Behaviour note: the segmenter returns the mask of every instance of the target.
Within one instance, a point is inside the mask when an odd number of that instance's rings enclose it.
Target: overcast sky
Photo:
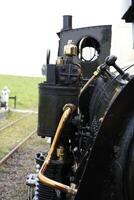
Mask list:
[[[94,25],[114,24],[119,25],[117,24],[121,23],[122,0],[90,0],[74,1],[70,0],[66,1],[62,0],[0,0],[0,74],[8,74],[31,75],[41,75],[41,67],[44,62],[45,64],[45,56],[47,48],[51,48],[52,56],[51,60],[53,63],[56,58],[57,52],[58,38],[56,34],[62,27],[62,16],[68,14],[73,16],[73,28]]]

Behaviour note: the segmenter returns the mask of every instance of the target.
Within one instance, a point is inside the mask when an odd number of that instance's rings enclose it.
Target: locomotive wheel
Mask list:
[[[121,142],[121,152],[119,160],[119,162],[122,166],[122,177],[124,196],[125,198],[123,199],[132,200],[134,199],[134,114],[130,116],[129,121],[126,125],[125,129],[124,130],[124,135]]]
[[[105,189],[105,195],[103,192],[103,199],[112,200],[134,200],[134,114],[132,115],[131,115],[125,124],[121,134],[122,136],[118,144],[115,148],[115,158],[113,162],[111,164],[111,168],[109,173],[110,175],[111,180],[111,184],[108,184]]]

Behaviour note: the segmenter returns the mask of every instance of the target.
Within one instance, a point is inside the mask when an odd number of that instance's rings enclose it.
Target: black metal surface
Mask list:
[[[98,126],[99,124],[99,119],[104,117],[104,115],[108,108],[110,104],[110,102],[116,91],[116,87],[121,88],[121,87],[117,81],[115,80],[117,79],[107,78],[105,79],[100,77],[96,82],[96,85],[93,93],[91,99],[89,108],[90,118],[91,123],[93,119],[96,118],[98,122]]]
[[[63,27],[62,31],[66,31],[67,30],[72,29],[72,16],[70,15],[64,15],[63,18]]]
[[[111,66],[113,66],[117,72],[121,75],[122,79],[128,80],[129,82],[130,79],[129,74],[125,73],[125,71],[118,66],[115,62],[117,59],[117,57],[113,55],[106,57],[105,61],[106,65]]]
[[[67,59],[65,64],[61,65],[53,65],[51,64],[47,65],[47,84],[54,85],[58,84],[59,85],[64,86],[68,85],[75,86],[77,85],[78,86],[80,82],[81,75],[81,71],[78,66],[79,65],[74,64]]]
[[[38,180],[37,188],[36,189],[38,200],[58,200],[60,196],[60,192],[59,191],[59,196],[57,195],[56,190],[53,189],[47,186],[46,186],[43,184]],[[48,177],[57,181],[60,181],[61,179],[61,171],[62,173],[63,162],[54,160],[52,160],[48,169],[49,170],[47,170],[45,175]],[[46,153],[43,153],[41,152],[36,155],[36,163],[40,165],[40,167],[41,167],[43,163],[46,156]]]
[[[39,106],[38,125],[38,135],[43,136],[41,137],[48,136],[53,136],[55,132],[62,114],[63,112],[63,106],[68,103],[71,103],[77,106],[78,104],[78,100],[79,88],[72,87],[52,86],[48,85],[44,83],[41,83],[39,86]],[[70,128],[71,127],[67,126],[66,125],[65,132],[69,132]]]
[[[133,22],[134,20],[134,0],[125,0],[121,3],[123,4],[122,9],[123,7],[123,14],[122,19],[125,19],[126,22]]]
[[[92,96],[94,89],[95,85],[94,87],[94,84],[91,85],[80,95],[79,100],[79,107],[80,111],[84,118],[84,121],[88,123],[90,120],[89,107]]]
[[[91,153],[85,164],[85,168],[83,171],[83,175],[79,185],[78,192],[75,198],[75,200],[79,200],[83,199],[83,193],[84,195],[84,200],[89,200],[89,198],[92,200],[103,200],[102,192],[106,192],[104,190],[105,178],[108,174],[108,170],[110,169],[110,166],[109,166],[114,155],[114,151],[113,147],[117,140],[124,121],[127,117],[128,113],[132,112],[134,109],[134,98],[131,94],[133,90],[134,86],[134,77],[126,86],[119,95],[113,103],[107,113],[103,122],[101,126]],[[109,176],[109,180],[110,182],[110,178]]]
[[[130,200],[133,200],[134,198],[134,121],[132,121],[131,126],[132,131],[133,129],[131,140],[129,147],[128,161],[127,164],[126,170],[127,176],[126,174],[127,178],[127,193]],[[127,133],[130,134],[130,132]],[[134,120],[134,117],[133,118]]]
[[[60,37],[59,43],[58,56],[60,56],[64,57],[63,53],[64,47],[67,43],[68,40],[73,40],[73,41],[79,48],[79,44],[82,39],[86,36],[86,42],[84,46],[86,47],[87,46],[95,48],[98,52],[99,53],[99,57],[95,60],[92,60],[92,62],[84,62],[76,56],[74,57],[74,61],[75,63],[79,63],[82,65],[82,69],[83,75],[85,78],[90,77],[92,73],[96,68],[98,66],[102,63],[104,62],[105,57],[109,55],[110,54],[111,42],[111,25],[105,25],[103,26],[96,26],[80,28],[73,29],[64,31],[65,30],[60,30],[62,31],[58,33],[59,39]]]
[[[66,86],[68,85],[72,85],[73,86],[74,84],[75,88],[77,86],[79,86],[80,80],[80,73],[78,69],[78,66],[71,63],[69,64],[64,64],[64,65],[57,68],[58,73],[57,74],[57,80],[58,84]]]
[[[53,85],[57,84],[56,83],[56,65],[49,64],[48,66],[47,64],[47,83]]]

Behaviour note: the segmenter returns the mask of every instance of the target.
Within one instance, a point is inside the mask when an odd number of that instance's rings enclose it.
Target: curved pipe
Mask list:
[[[82,88],[80,91],[79,98],[81,95],[88,87],[96,77],[100,75],[101,72],[99,68],[97,68],[96,72],[95,70],[93,74],[90,78]]]
[[[71,187],[66,185],[53,180],[49,178],[44,175],[51,161],[52,157],[54,153],[58,142],[60,137],[65,124],[69,117],[71,113],[73,113],[76,108],[75,105],[71,104],[66,104],[63,109],[63,111],[64,111],[57,128],[54,138],[49,151],[47,156],[39,172],[39,179],[43,184],[53,188],[55,189],[59,189],[60,190],[74,195],[75,194],[77,193],[77,190]]]

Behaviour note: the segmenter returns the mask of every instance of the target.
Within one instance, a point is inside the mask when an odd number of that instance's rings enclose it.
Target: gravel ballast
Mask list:
[[[35,167],[36,165],[35,160],[35,156],[38,152],[46,150],[48,148],[48,144],[44,141],[46,140],[39,137],[36,134],[30,138],[15,154],[4,164],[0,166],[0,200],[27,200],[27,192],[28,194],[26,183],[26,179],[27,175],[31,173],[35,173]]]

